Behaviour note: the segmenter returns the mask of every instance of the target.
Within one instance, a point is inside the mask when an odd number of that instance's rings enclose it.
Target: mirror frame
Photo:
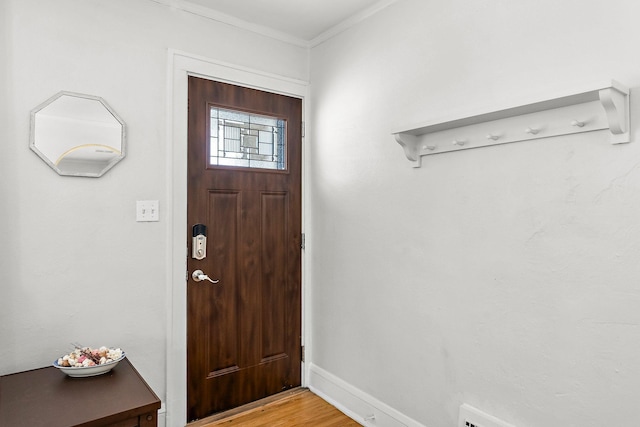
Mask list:
[[[98,96],[66,91],[61,91],[56,94],[39,105],[31,111],[30,130],[30,148],[55,171],[62,176],[90,177],[97,178],[102,176],[125,157],[126,139],[125,123],[119,115],[108,105],[104,99]],[[63,171],[50,159],[46,155],[40,151],[36,145],[36,137],[35,133],[36,123],[36,114],[40,111],[54,102],[64,96],[68,96],[92,100],[100,102],[105,109],[113,116],[116,121],[120,123],[121,127],[120,141],[121,145],[120,155],[112,160],[100,171],[95,173],[87,172],[67,172]]]

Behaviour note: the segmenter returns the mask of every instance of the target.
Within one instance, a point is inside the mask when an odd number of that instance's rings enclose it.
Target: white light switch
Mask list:
[[[147,200],[145,201],[137,201],[136,208],[136,221],[141,222],[148,222],[159,221],[159,204],[158,200]]]

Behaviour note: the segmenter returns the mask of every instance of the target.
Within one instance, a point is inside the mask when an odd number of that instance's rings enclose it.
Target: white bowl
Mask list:
[[[58,365],[57,360],[53,362],[53,366],[59,369],[67,375],[71,377],[87,377],[100,375],[108,372],[116,366],[119,362],[125,358],[125,352],[122,352],[122,356],[118,359],[99,365],[84,367],[66,367]]]

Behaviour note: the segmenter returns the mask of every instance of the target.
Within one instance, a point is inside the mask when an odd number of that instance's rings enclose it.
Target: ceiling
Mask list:
[[[333,30],[341,24],[367,16],[396,0],[184,0],[183,3],[205,8],[215,13],[222,14],[253,25],[271,30],[305,42],[310,42]]]

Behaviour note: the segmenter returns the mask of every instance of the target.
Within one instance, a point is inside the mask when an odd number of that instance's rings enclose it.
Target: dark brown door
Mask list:
[[[301,100],[285,96],[198,78],[189,77],[188,154],[188,216],[189,238],[187,301],[187,396],[189,420],[199,419],[300,385],[301,375]],[[206,258],[199,260],[192,257],[192,226],[203,223],[207,228]],[[194,270],[201,270],[218,284],[205,280],[197,282],[191,276]]]

